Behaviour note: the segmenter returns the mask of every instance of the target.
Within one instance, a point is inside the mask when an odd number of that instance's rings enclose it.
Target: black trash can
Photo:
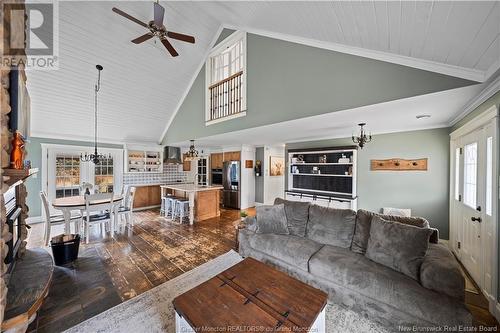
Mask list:
[[[78,255],[80,240],[80,235],[76,234],[70,234],[68,235],[62,234],[57,236],[56,236],[51,239],[51,246],[54,259],[55,265],[61,266],[71,262],[77,259]]]

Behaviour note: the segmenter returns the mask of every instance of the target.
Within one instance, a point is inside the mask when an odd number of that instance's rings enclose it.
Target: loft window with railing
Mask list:
[[[206,125],[246,115],[246,34],[243,32],[235,32],[217,45],[210,54],[206,63]]]

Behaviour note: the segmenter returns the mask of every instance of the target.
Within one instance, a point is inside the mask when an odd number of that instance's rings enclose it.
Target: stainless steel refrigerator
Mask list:
[[[223,206],[228,208],[232,208],[239,209],[240,207],[240,161],[227,161],[223,163]]]

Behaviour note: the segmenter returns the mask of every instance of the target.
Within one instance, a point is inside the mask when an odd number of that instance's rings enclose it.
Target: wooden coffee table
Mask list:
[[[325,308],[327,301],[327,294],[252,258],[247,258],[207,281],[177,297],[172,301],[176,312],[176,333],[201,332],[228,332],[232,331],[253,332],[272,332],[277,331],[310,332],[321,333],[325,332]]]

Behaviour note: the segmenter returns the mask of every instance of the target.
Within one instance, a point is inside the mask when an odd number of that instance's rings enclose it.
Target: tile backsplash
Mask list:
[[[124,185],[136,185],[147,184],[170,183],[174,183],[179,181],[186,182],[188,173],[183,171],[182,170],[182,165],[164,164],[163,167],[163,172],[137,173],[125,173],[123,176],[123,181]]]

